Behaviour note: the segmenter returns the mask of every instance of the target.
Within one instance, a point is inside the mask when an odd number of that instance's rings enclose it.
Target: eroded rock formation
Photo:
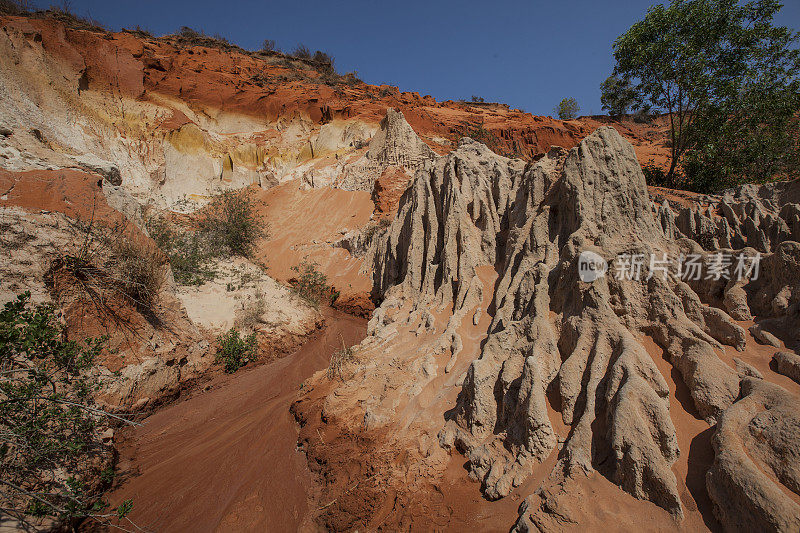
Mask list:
[[[428,167],[437,156],[434,152],[416,133],[410,126],[401,112],[396,111],[392,108],[388,108],[386,115],[381,121],[378,129],[369,144],[369,148],[363,158],[344,168],[344,177],[339,185],[342,189],[372,191],[376,181],[388,167],[401,167],[413,175],[416,171]]]
[[[713,441],[715,456],[714,464],[706,476],[709,494],[715,504],[715,513],[727,531],[796,531],[800,526],[800,505],[796,499],[800,488],[800,412],[797,406],[797,398],[780,387],[759,379],[747,378],[742,381],[741,398],[721,416]]]
[[[325,414],[343,424],[363,410],[364,429],[403,428],[392,440],[431,438],[432,423],[414,433],[400,402],[429,396],[430,383],[463,385],[437,434],[440,446],[465,453],[471,473],[489,499],[503,498],[525,483],[536,467],[554,452],[558,457],[547,482],[552,499],[564,494],[567,482],[598,471],[636,498],[650,500],[680,520],[685,512],[673,466],[682,453],[670,413],[670,389],[649,345],[654,341],[687,388],[696,415],[712,425],[724,419],[740,397],[740,378],[756,379],[761,373],[740,359],[729,362],[724,346],[741,351],[747,346],[748,332],[736,320],[765,319],[772,330],[798,317],[797,290],[800,281],[792,232],[778,231],[758,240],[762,255],[760,273],[749,272],[738,280],[683,281],[674,260],[661,272],[641,270],[640,277],[623,271],[625,256],[676,258],[695,253],[710,262],[710,245],[741,249],[752,241],[714,241],[701,246],[707,232],[692,225],[678,231],[674,210],[667,204],[654,208],[632,146],[612,128],[600,128],[562,158],[555,152],[530,165],[498,156],[471,139],[462,139],[457,149],[419,172],[401,199],[397,217],[374,248],[374,296],[385,302],[375,312],[353,377],[326,401]],[[540,527],[549,500],[532,497],[521,509],[518,530]],[[740,212],[740,223],[762,228],[779,226],[788,219],[757,215],[722,198],[731,213]],[[583,252],[597,253],[608,272],[591,282],[581,281],[579,267]],[[408,334],[430,339],[410,353],[398,348]],[[442,458],[430,452],[417,460],[435,472]],[[786,507],[772,507],[772,523],[787,525]],[[788,213],[795,207],[775,204],[769,211]],[[735,506],[720,507],[717,514],[735,513]],[[727,440],[722,421],[716,441]],[[497,273],[495,282],[485,274],[487,268]],[[386,363],[395,368],[395,374],[381,370]],[[401,367],[405,373],[407,383],[395,375]],[[758,498],[744,490],[742,500]]]

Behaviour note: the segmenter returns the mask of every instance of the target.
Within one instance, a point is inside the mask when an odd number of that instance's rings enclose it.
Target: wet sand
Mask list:
[[[366,321],[328,309],[325,329],[293,354],[265,365],[243,369],[232,375],[216,374],[204,389],[158,411],[146,419],[142,426],[121,431],[117,437],[119,450],[118,481],[108,500],[115,505],[129,498],[135,502],[131,518],[139,527],[153,531],[293,531],[308,525],[308,496],[313,482],[304,457],[297,449],[297,427],[289,409],[303,381],[316,371],[327,366],[331,353],[341,347],[342,337],[348,346],[359,342],[365,335]]]

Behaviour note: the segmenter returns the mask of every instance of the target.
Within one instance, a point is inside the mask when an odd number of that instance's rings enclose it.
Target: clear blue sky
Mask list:
[[[281,50],[291,51],[298,43],[333,54],[338,72],[356,71],[367,83],[396,85],[402,90],[432,95],[439,100],[466,98],[476,95],[542,115],[550,114],[558,101],[565,96],[575,97],[581,106],[581,114],[601,114],[599,85],[613,68],[611,49],[614,39],[644,15],[654,0],[535,0],[443,1],[321,0],[266,1],[262,0],[73,0],[68,4],[78,15],[88,15],[114,29],[140,26],[158,35],[174,32],[185,25],[212,35],[217,33],[246,49],[259,49],[264,38],[274,39]],[[800,0],[784,0],[777,22],[800,30]],[[44,8],[61,0],[37,0],[34,4]]]

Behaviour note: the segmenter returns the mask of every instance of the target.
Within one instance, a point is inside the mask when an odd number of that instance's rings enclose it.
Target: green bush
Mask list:
[[[252,257],[257,241],[268,237],[268,228],[259,218],[256,212],[256,203],[250,189],[222,191],[214,197],[207,209],[204,217],[200,222],[200,229],[210,237],[212,244],[218,252],[247,257]]]
[[[118,516],[121,520],[130,510],[130,501],[111,511],[107,503],[98,499],[112,461],[113,450],[101,442],[100,431],[110,418],[125,421],[94,406],[93,395],[100,385],[90,372],[95,359],[104,347],[105,338],[91,339],[82,344],[66,339],[64,329],[51,306],[30,304],[30,293],[25,293],[5,305],[0,313],[0,460],[0,509],[24,527],[31,527],[33,519],[51,519],[70,528],[79,519],[92,518],[105,523]]]
[[[170,225],[163,217],[150,217],[147,222],[147,228],[150,236],[167,257],[170,263],[176,283],[184,285],[200,285],[215,278],[217,273],[211,265],[214,255],[210,239],[202,232],[186,232]]]
[[[292,280],[292,290],[304,300],[315,308],[323,301],[328,300],[332,303],[338,296],[338,292],[333,290],[328,284],[326,275],[318,270],[319,265],[315,262],[311,262],[304,260],[298,265],[291,267],[291,270],[297,273],[297,277]]]
[[[561,100],[554,110],[559,119],[564,120],[569,120],[577,118],[580,107],[576,99],[571,97],[569,97]]]
[[[256,212],[256,203],[250,190],[236,190],[227,190],[215,195],[199,222],[197,231],[184,231],[160,217],[150,217],[147,222],[147,228],[150,236],[169,259],[176,282],[185,285],[200,285],[215,278],[217,273],[212,265],[214,258],[238,255],[252,258],[257,241],[268,237],[268,228],[260,219]]]
[[[239,333],[235,328],[231,328],[228,332],[222,335],[218,339],[218,347],[215,362],[223,365],[225,373],[233,373],[251,361],[255,359],[257,352],[257,346],[256,337],[254,333],[242,338]]]

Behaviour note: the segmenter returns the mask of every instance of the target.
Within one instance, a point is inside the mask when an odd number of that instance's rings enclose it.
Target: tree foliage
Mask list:
[[[636,23],[614,42],[615,77],[631,84],[636,96],[646,103],[669,113],[671,158],[668,179],[672,179],[679,164],[683,163],[690,189],[708,191],[745,180],[766,180],[778,174],[796,172],[799,164],[797,111],[800,107],[800,54],[795,45],[799,35],[787,28],[773,25],[772,20],[781,7],[779,0],[754,0],[744,3],[733,0],[674,0],[667,6],[661,4],[651,7],[644,19]],[[613,98],[610,91],[604,97]]]
[[[106,339],[91,339],[83,344],[65,339],[63,326],[59,323],[52,307],[45,305],[31,306],[28,292],[5,305],[0,316],[0,512],[16,519],[21,527],[32,528],[34,520],[48,520],[52,523],[71,525],[77,520],[90,517],[105,521],[124,518],[130,508],[130,501],[115,509],[110,509],[107,503],[97,499],[103,483],[113,471],[111,465],[112,450],[102,442],[98,432],[110,418],[122,419],[96,408],[92,399],[99,383],[91,377],[90,370]]]
[[[640,109],[647,112],[647,106],[643,106],[642,100],[629,79],[621,78],[615,75],[611,75],[601,85],[601,97],[602,109],[608,111],[609,115],[614,116],[624,115],[635,109]]]
[[[230,254],[251,257],[255,250],[256,243],[260,240],[268,237],[268,228],[259,217],[256,210],[257,205],[251,191],[247,189],[240,190],[225,190],[214,196],[200,224],[201,231],[205,232],[219,250]]]
[[[577,118],[580,108],[576,98],[568,97],[561,100],[554,110],[559,119],[564,120],[569,120]]]

